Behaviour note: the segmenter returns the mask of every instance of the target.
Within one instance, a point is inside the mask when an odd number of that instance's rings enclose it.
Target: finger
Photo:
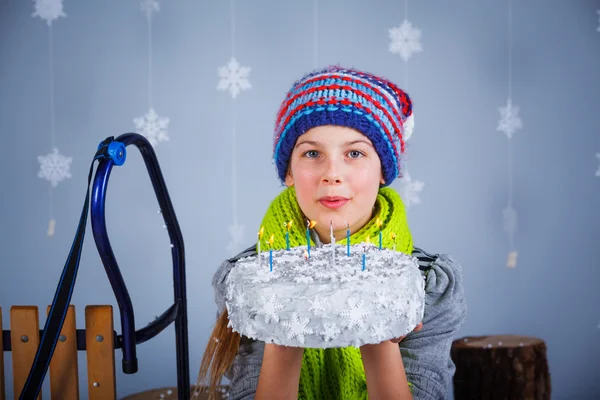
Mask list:
[[[393,343],[397,343],[396,344],[403,340],[405,336],[402,336],[400,337],[389,340]]]
[[[420,331],[422,329],[423,325],[423,324],[421,321],[414,329],[413,331],[416,332]]]

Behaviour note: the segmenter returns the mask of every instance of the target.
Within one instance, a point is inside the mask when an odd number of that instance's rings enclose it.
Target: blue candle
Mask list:
[[[290,250],[289,235],[289,231],[287,231],[286,234],[286,246],[287,250]]]
[[[309,229],[307,226],[306,235],[307,245],[307,249],[308,257],[310,257],[310,238]]]
[[[350,256],[350,232],[349,225],[346,221],[347,230],[346,234],[347,238],[347,256]]]
[[[382,247],[382,230],[381,232],[382,222],[378,217],[377,222],[379,229],[379,248],[381,251]]]
[[[272,247],[270,250],[270,272],[272,272],[272,264],[273,260],[272,253]]]
[[[363,253],[362,258],[362,268],[363,272],[365,270],[366,258],[366,253]]]

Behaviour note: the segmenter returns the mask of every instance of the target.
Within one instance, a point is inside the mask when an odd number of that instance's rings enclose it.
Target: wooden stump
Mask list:
[[[513,335],[492,336],[466,337],[454,341],[451,350],[451,356],[456,366],[456,372],[454,378],[454,394],[455,400],[485,399],[490,400],[549,400],[551,396],[551,380],[546,355],[546,345],[544,341],[537,338]]]

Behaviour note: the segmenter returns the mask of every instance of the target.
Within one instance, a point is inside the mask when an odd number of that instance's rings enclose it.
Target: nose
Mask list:
[[[338,185],[342,183],[342,179],[339,166],[337,165],[337,161],[331,158],[327,164],[327,166],[322,178],[322,182],[325,184],[334,185]]]

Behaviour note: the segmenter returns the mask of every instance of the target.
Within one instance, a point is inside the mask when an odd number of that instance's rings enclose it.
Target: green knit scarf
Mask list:
[[[354,346],[344,348],[316,349],[305,349],[302,363],[298,399],[317,400],[323,399],[358,400],[367,399],[366,380],[360,350]],[[391,234],[395,234],[396,250],[411,255],[413,247],[412,239],[406,218],[404,205],[398,193],[389,187],[380,188],[376,201],[372,219],[358,232],[351,235],[349,243],[354,244],[364,242],[368,236],[373,244],[379,245],[379,227],[376,220],[381,219],[382,247],[393,249],[394,243]],[[307,221],[298,204],[294,187],[289,187],[282,191],[272,202],[262,221],[264,232],[261,243],[262,250],[269,249],[267,241],[274,234],[273,250],[286,248],[285,222],[294,221],[289,233],[290,247],[306,245],[306,225]],[[336,244],[347,245],[346,238],[336,238]],[[315,245],[311,238],[311,246]]]

